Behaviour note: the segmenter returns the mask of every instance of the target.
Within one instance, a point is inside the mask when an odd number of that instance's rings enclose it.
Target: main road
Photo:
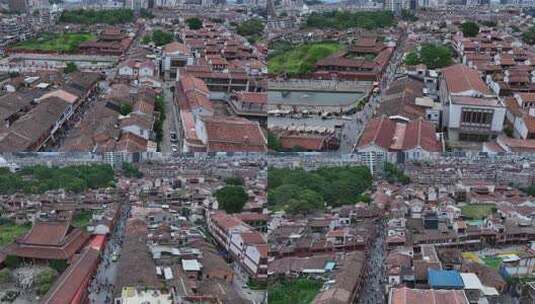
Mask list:
[[[115,253],[120,255],[122,247],[126,225],[126,223],[130,210],[129,205],[123,205],[121,208],[121,214],[119,219],[116,224],[115,229],[111,232],[110,237],[101,256],[101,261],[98,267],[97,272],[89,287],[89,303],[95,304],[100,303],[113,303],[113,294],[118,273],[117,274],[118,262],[112,262],[112,255]]]
[[[370,250],[370,255],[368,259],[367,272],[363,288],[357,301],[358,304],[386,304],[385,295],[386,277],[385,258],[386,260],[385,240],[386,236],[384,220],[381,219],[376,225],[377,236]]]

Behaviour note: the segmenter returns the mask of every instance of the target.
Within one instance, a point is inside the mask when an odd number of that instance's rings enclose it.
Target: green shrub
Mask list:
[[[18,268],[22,261],[19,257],[15,256],[8,255],[5,260],[4,263],[8,268],[13,269]]]
[[[58,272],[51,268],[46,268],[37,274],[35,278],[35,282],[37,290],[37,295],[45,295],[52,285],[54,281],[57,277],[58,276]]]
[[[0,284],[3,284],[11,282],[12,278],[11,271],[7,268],[0,270]]]

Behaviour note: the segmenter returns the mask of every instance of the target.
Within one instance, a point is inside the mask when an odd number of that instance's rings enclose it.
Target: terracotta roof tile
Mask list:
[[[442,73],[447,85],[448,89],[450,93],[458,93],[467,91],[472,90],[480,92],[487,95],[492,94],[486,84],[482,80],[480,74],[476,70],[472,69],[465,65],[461,64],[456,64],[442,70]]]

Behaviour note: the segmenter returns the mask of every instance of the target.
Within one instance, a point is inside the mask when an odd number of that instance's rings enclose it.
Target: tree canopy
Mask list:
[[[493,27],[497,26],[497,21],[489,20],[485,20],[487,21],[481,21],[481,24],[487,27]]]
[[[385,178],[388,182],[392,183],[396,183],[409,184],[410,182],[410,178],[401,170],[393,164],[389,163],[385,163]]]
[[[233,176],[231,177],[225,178],[224,182],[228,185],[244,186],[244,179],[238,176]]]
[[[200,29],[201,28],[203,24],[201,20],[199,18],[193,17],[194,18],[190,18],[185,21],[189,28],[189,29],[194,30]]]
[[[268,135],[267,139],[268,143],[268,147],[270,150],[277,151],[281,150],[281,146],[280,141],[276,134],[273,133],[268,131]]]
[[[312,12],[307,18],[305,22],[305,27],[320,28],[334,28],[338,29],[359,28],[372,29],[388,27],[395,25],[395,21],[392,12],[386,11],[353,12],[349,11],[329,11],[327,12]]]
[[[172,33],[167,32],[157,29],[159,30],[155,30],[152,34],[151,40],[153,41],[156,46],[159,46],[167,44],[173,41],[174,41],[174,34]]]
[[[242,36],[244,36],[261,35],[264,29],[264,25],[263,21],[257,18],[252,18],[254,19],[250,19],[243,22],[237,26],[237,33]]]
[[[271,207],[283,209],[291,213],[309,213],[323,208],[325,204],[334,207],[346,204],[352,204],[362,201],[362,195],[371,185],[372,181],[372,177],[368,169],[363,166],[355,166],[353,167],[321,168],[313,171],[306,171],[302,169],[274,168],[270,168],[268,172],[268,202]]]
[[[67,10],[63,11],[60,17],[59,21],[63,23],[90,24],[104,23],[107,24],[115,24],[128,23],[133,21],[134,19],[133,11],[129,9],[115,9],[107,10],[79,9],[77,10]]]
[[[159,94],[161,95],[156,96],[155,105],[155,111],[159,113],[159,114],[156,121],[154,125],[154,130],[156,133],[156,140],[158,144],[162,141],[163,137],[163,124],[166,118],[165,100],[163,96],[164,95]]]
[[[58,274],[54,269],[48,267],[44,269],[35,276],[35,282],[37,289],[37,294],[40,295],[44,295],[51,287],[56,278],[57,278]]]
[[[522,189],[525,193],[531,196],[535,196],[535,186],[529,186],[529,187]]]
[[[141,178],[143,177],[143,173],[136,167],[130,163],[126,162],[123,162],[122,168],[124,176],[126,177],[133,178]]]
[[[65,73],[68,74],[78,71],[78,69],[77,65],[73,62],[69,62],[66,64],[66,68],[64,70]]]
[[[476,37],[479,32],[479,26],[477,23],[469,21],[468,21],[461,24],[461,29],[465,37]]]
[[[440,68],[448,66],[452,64],[452,55],[450,50],[448,47],[434,44],[425,44],[421,46],[419,51],[412,52],[408,54],[405,58],[405,64],[410,65],[424,64],[431,69]]]
[[[17,173],[11,173],[7,170],[0,170],[0,194],[10,194],[18,192],[31,193],[42,193],[49,190],[62,189],[74,192],[81,192],[87,189],[94,189],[113,186],[115,181],[114,170],[108,165],[87,165],[60,167],[49,167],[41,165],[37,165],[24,168]]]
[[[522,34],[522,38],[524,42],[531,45],[535,44],[535,27],[531,27],[530,29],[523,33]]]
[[[119,111],[121,115],[125,116],[129,114],[133,111],[133,106],[131,104],[124,102],[120,104],[120,109]]]
[[[219,209],[223,210],[229,214],[236,213],[240,213],[248,199],[248,196],[243,186],[231,185],[227,185],[222,188],[216,191],[215,196],[218,202]]]

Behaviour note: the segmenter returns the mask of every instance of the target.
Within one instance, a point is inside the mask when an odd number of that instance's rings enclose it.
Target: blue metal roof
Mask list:
[[[325,270],[329,272],[329,271],[333,271],[334,268],[336,264],[335,262],[329,261],[331,262],[327,262],[325,266]]]
[[[440,270],[428,269],[428,283],[431,288],[454,289],[460,289],[464,288],[464,284],[459,272],[453,270],[449,271]]]

